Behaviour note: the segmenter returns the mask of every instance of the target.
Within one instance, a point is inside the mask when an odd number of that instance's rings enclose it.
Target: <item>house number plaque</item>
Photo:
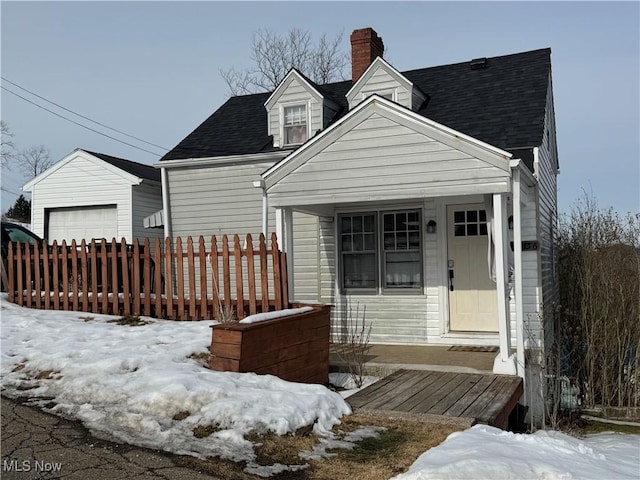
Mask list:
[[[539,246],[538,241],[522,241],[522,251],[534,251],[538,250]]]

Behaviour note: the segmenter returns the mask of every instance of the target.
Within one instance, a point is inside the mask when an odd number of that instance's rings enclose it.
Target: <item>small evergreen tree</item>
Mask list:
[[[31,201],[26,199],[24,195],[20,195],[16,200],[13,206],[8,209],[4,216],[5,218],[14,220],[25,223],[29,223],[31,220]]]

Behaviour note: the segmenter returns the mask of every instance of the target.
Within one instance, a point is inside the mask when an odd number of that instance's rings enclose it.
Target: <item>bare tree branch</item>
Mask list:
[[[220,70],[220,74],[227,84],[230,95],[247,94],[274,90],[280,83],[291,69],[295,68],[318,84],[323,84],[338,80],[344,80],[349,60],[348,55],[340,49],[343,36],[342,32],[333,39],[327,39],[326,35],[322,36],[315,46],[309,32],[294,27],[285,35],[280,35],[268,30],[259,30],[253,33],[251,41],[251,58],[254,63],[253,67],[242,70],[231,68],[227,70]]]
[[[15,155],[15,145],[12,139],[13,135],[10,131],[8,123],[3,120],[0,120],[1,134],[1,152],[0,150],[1,164],[2,168],[10,168],[10,161]]]
[[[49,150],[43,145],[36,146],[33,146],[21,151],[17,156],[16,161],[18,167],[28,179],[33,178],[47,170],[54,163],[50,158]]]

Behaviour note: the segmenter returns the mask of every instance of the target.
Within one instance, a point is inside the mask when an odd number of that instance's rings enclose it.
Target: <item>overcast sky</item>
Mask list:
[[[349,51],[349,35],[353,29],[372,26],[385,41],[385,58],[400,71],[550,47],[561,172],[559,179],[560,212],[569,211],[584,188],[593,192],[602,208],[611,206],[619,212],[640,212],[640,124],[639,120],[640,6],[638,2],[368,2],[234,2],[1,2],[1,66],[3,87],[69,118],[132,144],[162,154],[162,150],[88,122],[27,93],[6,80],[84,116],[170,150],[226,100],[227,90],[218,69],[250,67],[250,39],[253,31],[264,28],[283,33],[295,27],[310,31],[316,39],[323,33],[334,36],[342,32],[345,51]],[[1,114],[14,135],[13,140],[19,149],[41,144],[49,148],[53,159],[59,160],[78,147],[150,164],[157,163],[159,155],[149,154],[77,126],[2,90]],[[2,172],[2,212],[13,203],[23,182],[16,173]]]

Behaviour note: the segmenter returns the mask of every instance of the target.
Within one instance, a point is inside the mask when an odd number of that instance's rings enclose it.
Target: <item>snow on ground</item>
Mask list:
[[[628,435],[612,432],[593,435],[580,439],[556,431],[539,431],[532,435],[516,434],[485,425],[477,425],[464,431],[451,434],[442,444],[422,454],[405,474],[394,477],[394,480],[459,479],[523,479],[566,480],[570,479],[593,480],[640,479],[640,435]]]
[[[2,298],[1,363],[2,393],[8,396],[39,397],[41,406],[53,402],[52,412],[80,420],[89,428],[105,437],[132,444],[202,457],[213,456],[252,462],[255,458],[251,443],[242,436],[252,430],[284,434],[312,424],[316,433],[325,434],[345,415],[352,412],[340,395],[322,386],[286,382],[274,376],[217,372],[204,368],[189,355],[206,351],[210,342],[210,322],[177,322],[144,318],[150,323],[139,326],[125,326],[107,322],[118,317],[77,312],[44,311],[22,308],[8,302],[5,294]],[[197,439],[192,432],[195,426],[215,425],[218,430],[208,437]],[[175,415],[186,411],[191,414],[183,420],[173,420]],[[33,378],[47,376],[46,372],[52,372],[49,379]]]
[[[336,372],[329,373],[329,382],[334,386],[346,389],[338,392],[345,399],[379,380],[379,377],[371,376],[362,376],[362,385],[358,388],[352,375],[348,373]]]
[[[62,312],[27,309],[9,303],[3,293],[1,304],[1,362],[2,394],[12,397],[28,395],[37,398],[40,405],[52,405],[54,413],[80,420],[98,435],[122,442],[200,457],[215,456],[248,462],[247,471],[264,476],[298,467],[256,465],[252,444],[243,437],[250,430],[287,433],[312,424],[322,438],[312,451],[300,453],[303,458],[319,459],[331,456],[327,448],[353,448],[353,441],[380,433],[380,427],[365,427],[344,437],[332,434],[328,431],[352,410],[341,396],[322,386],[290,383],[273,376],[209,371],[192,358],[190,354],[207,351],[210,340],[210,322],[174,322],[146,318],[149,324],[131,327],[108,322],[118,317],[77,312]],[[640,435],[600,434],[579,439],[557,432],[538,432],[533,435],[520,435],[481,425],[451,435],[443,444],[424,453],[405,474],[397,476],[396,480],[485,478],[506,479],[607,479],[640,478]],[[218,430],[208,437],[196,438],[193,433],[194,427],[215,425]],[[351,390],[347,375],[331,375],[331,382]],[[187,418],[176,420],[174,415],[189,411]]]

